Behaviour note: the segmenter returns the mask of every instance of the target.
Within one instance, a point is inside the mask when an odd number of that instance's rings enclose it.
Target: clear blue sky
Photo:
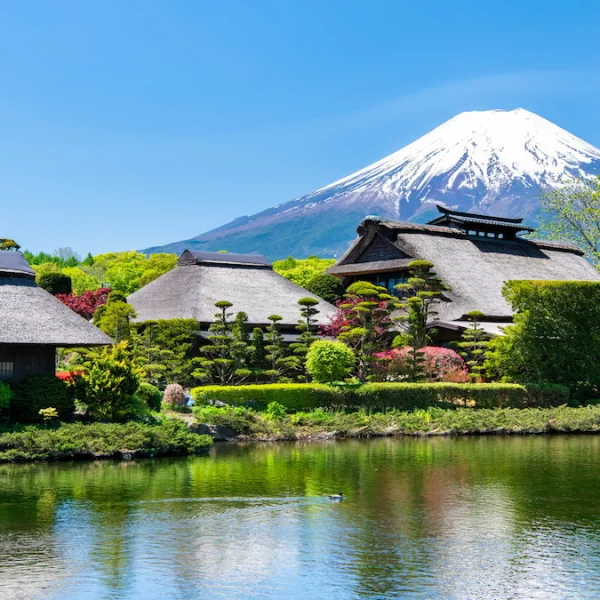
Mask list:
[[[79,253],[133,249],[189,238],[244,214],[249,214],[316,189],[401,147],[463,110],[525,107],[600,147],[600,45],[598,39],[600,4],[597,0],[500,2],[429,0],[425,2],[328,0],[203,2],[199,0],[30,1],[3,3],[0,15],[0,194],[5,207],[0,236],[12,237],[34,252],[72,245]]]

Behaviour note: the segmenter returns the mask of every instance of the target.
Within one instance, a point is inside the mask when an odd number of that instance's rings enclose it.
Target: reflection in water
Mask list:
[[[154,598],[192,599],[203,598],[446,598],[597,598],[600,589],[599,440],[596,436],[545,437],[359,441],[215,447],[209,457],[137,462],[0,466],[0,598],[56,600]],[[330,503],[325,495],[341,489],[349,496],[343,503]]]

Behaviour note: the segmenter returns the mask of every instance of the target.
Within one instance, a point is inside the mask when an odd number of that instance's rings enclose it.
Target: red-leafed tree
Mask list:
[[[95,312],[98,307],[107,303],[108,296],[111,291],[111,288],[101,288],[94,291],[87,291],[80,295],[66,294],[57,294],[56,298],[75,312],[86,319],[91,320]]]

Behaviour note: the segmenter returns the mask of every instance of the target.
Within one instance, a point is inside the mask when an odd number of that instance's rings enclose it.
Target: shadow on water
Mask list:
[[[351,598],[597,598],[600,587],[600,460],[600,436],[529,436],[320,442],[259,445],[216,445],[209,456],[116,463],[0,465],[0,598],[65,600],[93,598]],[[343,502],[330,502],[326,496],[341,490],[348,496]]]

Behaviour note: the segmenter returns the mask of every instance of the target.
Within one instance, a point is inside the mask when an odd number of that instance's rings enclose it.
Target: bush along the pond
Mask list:
[[[437,383],[368,383],[360,386],[345,385],[333,386],[321,384],[281,384],[230,386],[205,386],[192,389],[192,395],[197,404],[204,405],[217,401],[230,405],[257,407],[264,407],[273,402],[278,402],[289,410],[300,410],[320,407],[367,408],[374,410],[398,409],[405,410],[435,406],[455,407],[459,406],[479,408],[512,407],[557,406],[569,402],[569,390],[562,386],[542,384],[528,386],[516,384],[487,383],[479,384]]]
[[[74,393],[67,383],[52,375],[37,374],[28,376],[20,383],[14,385],[14,396],[11,402],[10,412],[12,422],[39,422],[43,420],[39,410],[49,408],[55,408],[60,419],[70,418],[74,410]]]
[[[0,434],[0,461],[52,460],[114,458],[141,456],[182,455],[193,454],[211,445],[211,437],[190,432],[182,421],[169,420],[156,425],[148,425],[135,422],[123,423],[101,423],[87,424],[79,423],[61,424],[55,427],[30,425],[13,432]]]
[[[591,405],[586,407],[527,408],[523,409],[505,408],[481,409],[460,408],[449,410],[437,407],[407,411],[391,410],[384,412],[361,410],[352,412],[318,409],[280,416],[274,418],[266,412],[259,412],[245,407],[198,407],[193,410],[199,422],[224,426],[252,439],[283,440],[301,439],[326,434],[336,437],[362,437],[400,435],[512,434],[565,433],[595,433],[600,431],[600,406]]]

